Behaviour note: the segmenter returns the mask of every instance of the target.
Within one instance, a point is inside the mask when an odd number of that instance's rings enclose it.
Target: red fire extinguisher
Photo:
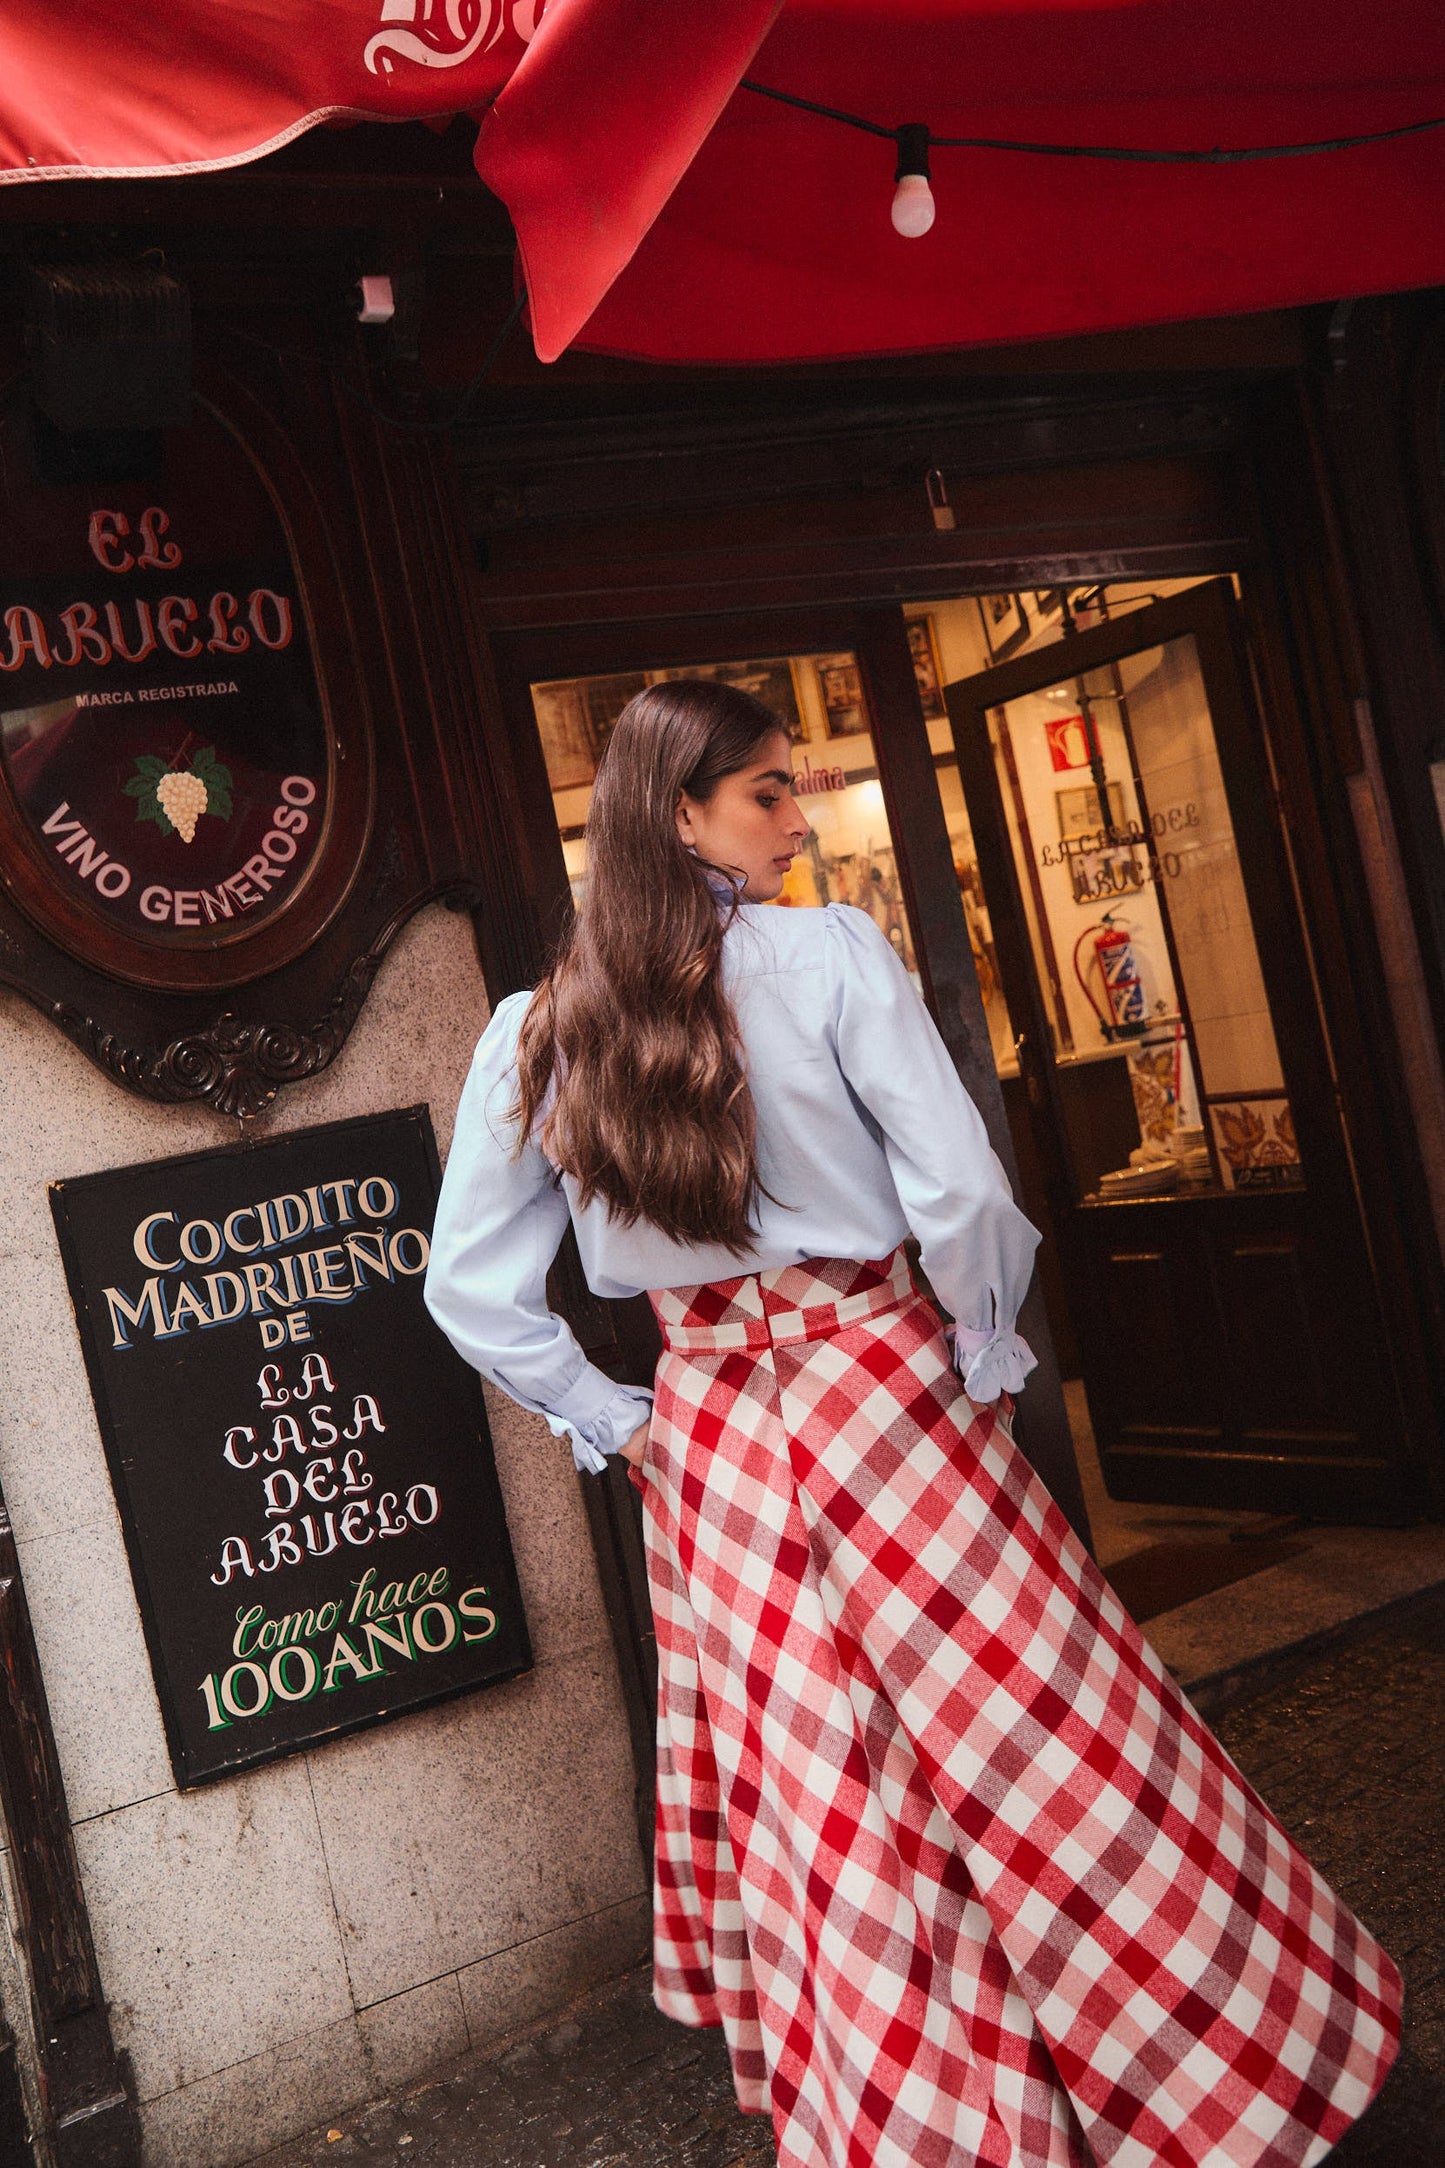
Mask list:
[[[1085,928],[1075,945],[1073,963],[1079,983],[1099,1019],[1102,1034],[1108,1041],[1140,1035],[1147,1027],[1145,991],[1130,933],[1108,913],[1101,921]],[[1080,952],[1092,935],[1094,948],[1087,967],[1080,966]],[[1090,983],[1089,969],[1096,970],[1102,985],[1102,1004]]]

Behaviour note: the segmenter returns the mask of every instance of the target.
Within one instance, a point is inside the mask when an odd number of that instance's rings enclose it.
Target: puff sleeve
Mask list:
[[[545,1417],[554,1435],[569,1437],[577,1468],[597,1473],[648,1415],[652,1395],[641,1389],[617,1384],[589,1362],[568,1326],[546,1306],[546,1276],[568,1225],[569,1205],[544,1154],[530,1140],[517,1155],[515,1125],[508,1114],[516,1093],[516,1039],[531,995],[522,992],[500,1003],[479,1043],[463,1093],[435,1220],[424,1295],[432,1316],[460,1355],[520,1405]]]
[[[923,1266],[939,1297],[955,1319],[955,1361],[968,1393],[982,1403],[1019,1390],[1037,1361],[1014,1327],[1028,1285],[1039,1235],[1014,1203],[1001,1165],[989,1145],[981,1117],[958,1078],[948,1051],[890,942],[867,912],[836,903],[827,907],[826,970],[835,1053],[852,1095],[879,1136],[905,1216],[920,1244]]]

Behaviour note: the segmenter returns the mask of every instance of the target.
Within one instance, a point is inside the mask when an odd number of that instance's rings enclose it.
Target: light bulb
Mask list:
[[[910,238],[922,237],[930,230],[935,220],[936,206],[927,175],[916,172],[902,174],[897,182],[891,208],[891,223],[900,236]]]

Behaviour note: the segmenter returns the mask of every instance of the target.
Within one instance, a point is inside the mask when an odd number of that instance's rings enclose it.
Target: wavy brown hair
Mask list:
[[[588,820],[589,869],[583,898],[526,1013],[519,1038],[517,1117],[522,1139],[534,1134],[553,1164],[576,1179],[581,1204],[600,1198],[624,1225],[645,1220],[679,1243],[721,1245],[741,1257],[751,1247],[760,1188],[755,1152],[755,1122],[736,1021],[721,982],[722,941],[739,899],[726,896],[728,869],[712,867],[683,844],[675,825],[680,793],[706,803],[724,777],[741,769],[781,724],[763,704],[726,683],[684,679],[652,686],[632,699],[615,725],[597,772]]]

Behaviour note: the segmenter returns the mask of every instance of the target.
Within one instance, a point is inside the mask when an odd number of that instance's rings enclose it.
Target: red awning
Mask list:
[[[740,87],[740,78],[851,113],[884,129],[919,121],[938,135],[1131,149],[1250,148],[1373,135],[1445,118],[1445,11],[1436,0],[1379,0],[1367,9],[1319,0],[765,0],[546,0],[433,0],[73,0],[67,9],[28,0],[0,23],[0,165],[11,179],[149,174],[239,163],[330,117],[408,118],[481,111],[477,167],[514,217],[539,354],[551,359],[572,341],[645,358],[750,362],[997,342],[1271,307],[1445,281],[1445,127],[1317,155],[1228,164],[1149,164],[936,146],[931,157],[937,223],[922,240],[901,239],[890,225],[894,144]]]

